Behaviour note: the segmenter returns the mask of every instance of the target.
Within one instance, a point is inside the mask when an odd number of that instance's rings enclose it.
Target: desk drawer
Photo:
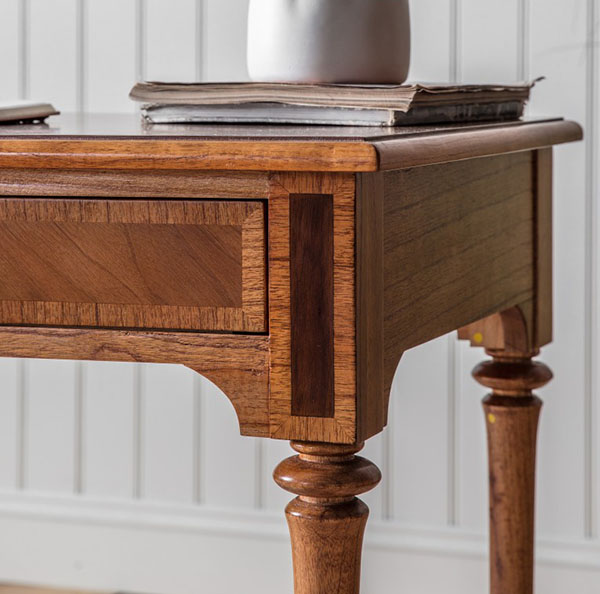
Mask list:
[[[113,328],[140,328],[240,332],[265,332],[266,288],[265,205],[259,201],[64,199],[59,198],[1,198],[0,203],[0,325],[79,326]]]

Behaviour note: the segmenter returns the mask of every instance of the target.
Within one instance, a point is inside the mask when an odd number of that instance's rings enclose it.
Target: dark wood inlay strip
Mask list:
[[[292,416],[334,417],[333,318],[333,195],[291,194],[290,199],[291,336]]]

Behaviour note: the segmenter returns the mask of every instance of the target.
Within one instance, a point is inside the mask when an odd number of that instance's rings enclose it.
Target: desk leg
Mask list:
[[[552,378],[552,372],[543,364],[530,359],[539,353],[488,349],[487,353],[494,359],[480,364],[473,371],[474,378],[493,392],[483,400],[488,438],[490,514],[490,538],[491,594],[533,594],[534,557],[534,517],[536,441],[538,421],[542,403],[531,391],[542,386]]]
[[[292,442],[292,446],[299,454],[285,460],[275,469],[274,477],[279,486],[298,495],[285,509],[292,543],[295,594],[358,594],[360,585],[360,570],[363,535],[369,511],[367,506],[355,496],[376,487],[381,478],[378,468],[371,462],[354,454],[362,448],[362,444],[353,446],[314,443]]]

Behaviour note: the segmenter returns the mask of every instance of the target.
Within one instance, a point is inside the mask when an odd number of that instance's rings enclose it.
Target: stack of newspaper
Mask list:
[[[403,85],[367,85],[260,83],[175,83],[143,82],[135,85],[130,94],[131,99],[142,103],[142,115],[149,123],[264,123],[369,126],[382,126],[512,120],[520,118],[535,82],[509,85],[427,85],[423,84]]]

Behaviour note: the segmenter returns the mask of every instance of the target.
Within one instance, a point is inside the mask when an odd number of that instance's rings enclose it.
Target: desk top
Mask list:
[[[264,126],[256,125],[147,125],[137,115],[115,114],[66,115],[53,117],[44,125],[0,125],[0,167],[17,168],[23,167],[81,169],[93,168],[154,169],[194,169],[320,171],[362,172],[404,168],[538,148],[581,139],[582,131],[578,124],[560,119],[540,119],[501,123],[465,124],[384,128],[380,127]]]

